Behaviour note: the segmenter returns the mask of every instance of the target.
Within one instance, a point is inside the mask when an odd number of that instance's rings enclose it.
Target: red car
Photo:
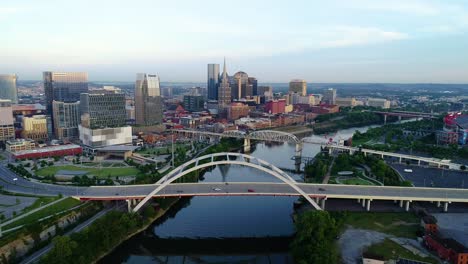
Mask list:
[[[251,192],[255,192],[255,190],[253,189],[249,189],[246,191]]]

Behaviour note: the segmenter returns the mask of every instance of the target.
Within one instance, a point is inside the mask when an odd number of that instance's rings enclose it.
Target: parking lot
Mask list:
[[[426,187],[449,188],[461,188],[468,189],[468,172],[457,171],[447,170],[429,167],[410,166],[403,164],[390,164],[393,168],[397,170],[405,179],[410,181],[417,187]],[[404,169],[411,169],[413,172],[405,172]]]

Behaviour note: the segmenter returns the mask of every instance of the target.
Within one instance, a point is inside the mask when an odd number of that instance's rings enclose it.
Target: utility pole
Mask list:
[[[172,141],[171,139],[172,145],[172,167],[174,168],[175,163],[174,160],[175,162],[174,157],[174,135],[172,131]]]

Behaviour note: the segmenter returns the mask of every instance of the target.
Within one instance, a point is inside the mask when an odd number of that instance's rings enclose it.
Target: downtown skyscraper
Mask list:
[[[208,64],[207,71],[207,84],[208,96],[208,100],[217,100],[218,98],[219,75],[219,64]]]
[[[150,74],[142,73],[138,73],[135,85],[135,116],[137,125],[143,125],[148,126],[162,123],[163,111],[163,102],[161,97],[161,93],[159,76]]]
[[[14,104],[18,103],[17,88],[17,75],[13,74],[0,74],[0,99],[5,99],[9,100]]]
[[[83,72],[44,72],[43,77],[44,87],[46,99],[46,107],[47,113],[53,115],[53,109],[52,107],[53,101],[68,102],[75,102],[80,100],[80,93],[88,93],[88,74]]]
[[[231,89],[226,69],[226,62],[224,58],[223,72],[221,81],[218,88],[218,108],[220,113],[224,113],[231,102]]]

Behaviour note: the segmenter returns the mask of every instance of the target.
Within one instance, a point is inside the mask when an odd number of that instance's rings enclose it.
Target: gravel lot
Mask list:
[[[338,242],[341,252],[342,260],[344,264],[351,264],[360,263],[359,261],[361,257],[364,250],[371,245],[382,241],[386,238],[391,236],[378,232],[369,230],[365,230],[350,228],[348,228],[341,236]]]

